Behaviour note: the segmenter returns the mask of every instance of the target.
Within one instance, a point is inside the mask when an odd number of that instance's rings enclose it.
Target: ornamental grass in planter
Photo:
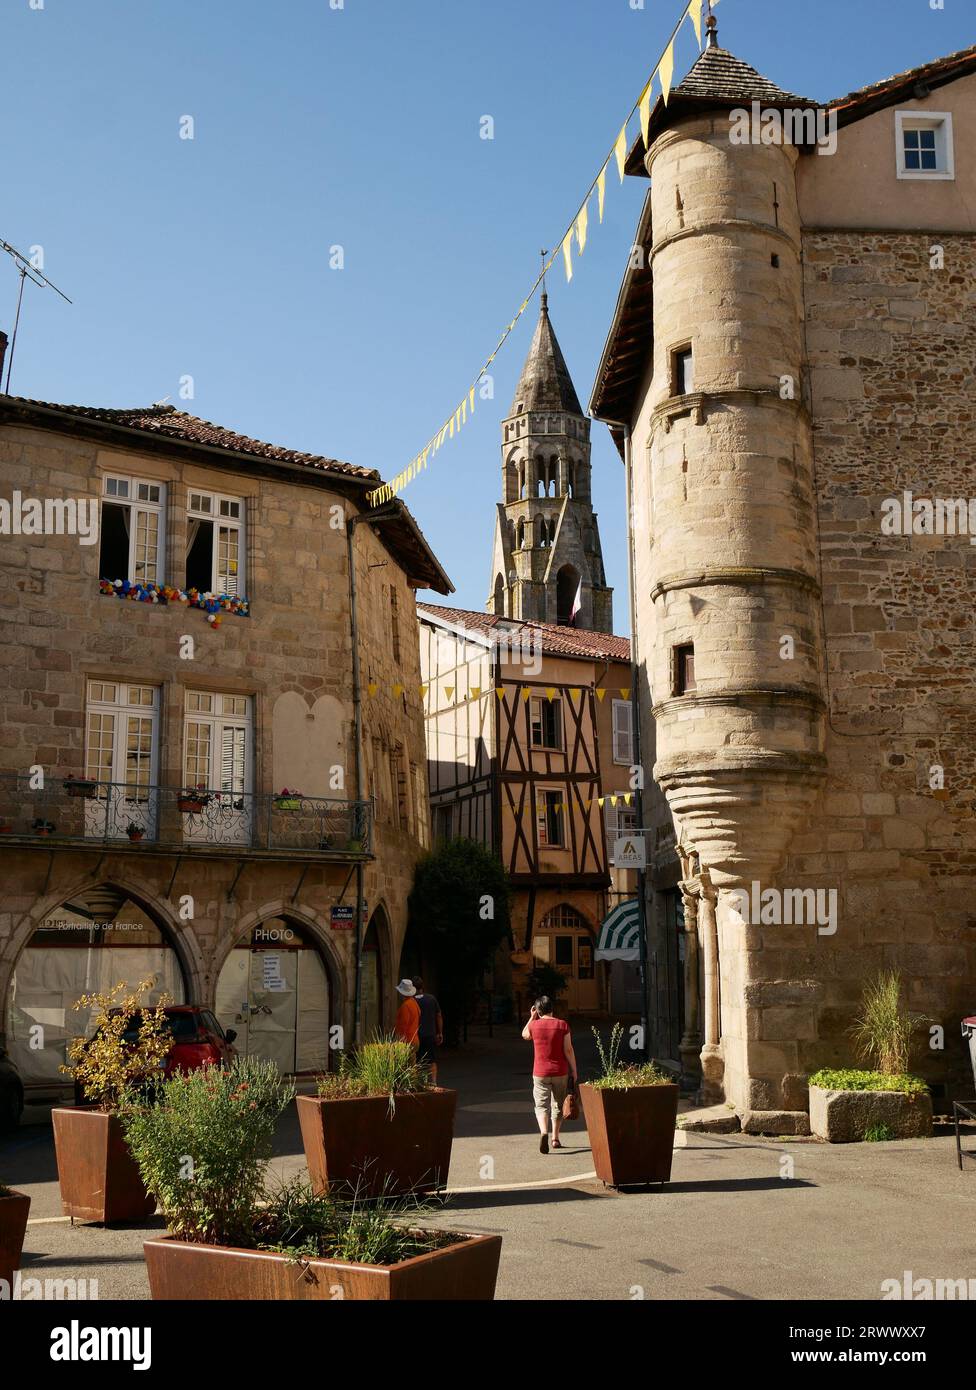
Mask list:
[[[867,985],[862,996],[859,1013],[850,1031],[858,1061],[870,1064],[870,1069],[822,1069],[809,1077],[810,1132],[829,1143],[931,1136],[932,1130],[932,1103],[925,1080],[911,1074],[909,1068],[919,1032],[932,1021],[903,1007],[901,1000],[901,976],[896,972],[881,972]]]
[[[601,1065],[601,1075],[579,1087],[597,1177],[611,1186],[646,1185],[653,1182],[664,1183],[670,1178],[679,1089],[653,1062],[626,1064],[620,1061],[623,1027],[615,1024],[606,1050],[598,1030],[594,1029]]]
[[[304,1148],[313,1187],[319,1194],[336,1188],[365,1195],[391,1195],[435,1191],[446,1185],[452,1148],[456,1091],[432,1086],[429,1069],[417,1063],[413,1047],[393,1036],[367,1042],[351,1053],[342,1053],[336,1070],[319,1078],[317,1097],[298,1096],[297,1103]]]
[[[164,1212],[169,1235],[143,1243],[153,1299],[203,1300],[274,1299],[299,1300],[461,1298],[492,1298],[501,1240],[427,1229],[418,1224],[428,1209],[416,1198],[365,1200],[358,1192],[343,1196],[316,1194],[303,1178],[269,1191],[265,1179],[277,1121],[294,1094],[272,1065],[238,1058],[229,1072],[206,1071],[174,1076],[161,1087],[158,1104],[130,1108],[125,1117],[126,1134],[143,1176]]]
[[[28,1195],[0,1185],[0,1300],[10,1297],[13,1290],[14,1276],[19,1268],[31,1200]]]
[[[74,1039],[68,1046],[69,1063],[60,1069],[74,1078],[87,1105],[55,1108],[51,1111],[63,1212],[73,1219],[106,1223],[143,1220],[154,1212],[156,1202],[147,1192],[126,1144],[119,1114],[134,1088],[152,1085],[173,1043],[164,1010],[170,999],[164,995],[154,1008],[143,1007],[141,1000],[153,988],[154,980],[148,977],[130,991],[123,981],[106,993],[81,996],[72,1007],[96,1009],[94,1036]],[[138,1014],[139,1021],[133,1036],[133,1018]]]

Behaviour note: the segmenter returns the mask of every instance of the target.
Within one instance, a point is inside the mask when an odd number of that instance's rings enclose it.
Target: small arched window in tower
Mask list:
[[[581,597],[581,585],[579,572],[571,565],[565,565],[557,573],[557,624],[568,626],[575,626],[578,620]]]
[[[521,549],[525,548],[525,542],[526,528],[525,519],[521,518],[518,523],[517,528],[517,548]]]
[[[689,393],[694,390],[693,377],[693,359],[692,348],[690,344],[686,344],[673,350],[671,354],[671,394],[677,396]]]
[[[549,524],[546,518],[540,516],[537,521],[540,539],[540,545],[544,548],[548,548],[551,544],[551,537],[549,528]]]
[[[496,577],[494,588],[494,614],[497,616],[504,616],[505,596],[505,584],[503,575],[500,572]]]
[[[675,645],[672,651],[672,695],[677,696],[693,693],[696,689],[695,662],[694,644],[690,643]]]
[[[526,483],[526,464],[524,460],[518,465],[518,494],[519,498],[524,498],[527,492]]]

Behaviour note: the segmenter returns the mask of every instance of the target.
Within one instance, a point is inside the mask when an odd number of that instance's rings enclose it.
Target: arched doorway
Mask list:
[[[599,1009],[599,995],[594,957],[594,938],[583,916],[568,904],[560,904],[544,915],[533,934],[532,951],[535,958],[553,966],[564,974],[567,984],[564,998],[568,1012],[585,1012]]]
[[[275,1063],[281,1072],[289,1074],[327,1070],[330,1057],[329,1032],[332,1015],[332,987],[325,961],[308,932],[291,919],[275,916],[253,927],[247,938],[234,947],[223,964],[217,984],[216,1012],[223,1027],[237,1030],[235,1046],[239,1053]]]
[[[155,982],[144,1002],[153,1004],[164,992],[176,1003],[187,1003],[186,984],[178,956],[152,913],[122,890],[109,884],[79,893],[48,913],[39,923],[18,958],[8,992],[6,1030],[8,1050],[24,1084],[26,1095],[37,1100],[69,1090],[72,1083],[58,1068],[65,1062],[68,1041],[94,1031],[91,1010],[73,1010],[73,1004],[82,994],[107,992],[120,981],[133,987],[148,977]]]
[[[383,992],[382,988],[384,959],[381,941],[381,927],[385,927],[386,921],[382,908],[377,908],[370,919],[364,938],[362,956],[362,971],[360,1005],[360,1031],[363,1041],[383,1032],[384,1024]]]
[[[557,624],[570,626],[574,620],[573,615],[573,608],[579,591],[580,581],[580,576],[577,570],[571,565],[564,565],[557,573]]]

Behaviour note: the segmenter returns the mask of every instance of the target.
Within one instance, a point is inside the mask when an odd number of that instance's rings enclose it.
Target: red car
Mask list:
[[[173,1036],[173,1043],[162,1068],[165,1079],[178,1072],[186,1073],[210,1065],[229,1067],[237,1053],[232,1045],[238,1034],[232,1028],[225,1032],[211,1010],[191,1005],[175,1005],[164,1008],[167,1024]],[[138,1041],[141,1011],[133,1015],[124,1035],[127,1041]],[[74,1087],[76,1104],[84,1103],[78,1084]]]

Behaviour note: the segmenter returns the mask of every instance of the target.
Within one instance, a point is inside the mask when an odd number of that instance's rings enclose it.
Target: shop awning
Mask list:
[[[635,898],[620,903],[607,915],[602,924],[595,956],[597,960],[616,960],[635,961],[639,959],[639,937],[640,927],[638,902]]]

